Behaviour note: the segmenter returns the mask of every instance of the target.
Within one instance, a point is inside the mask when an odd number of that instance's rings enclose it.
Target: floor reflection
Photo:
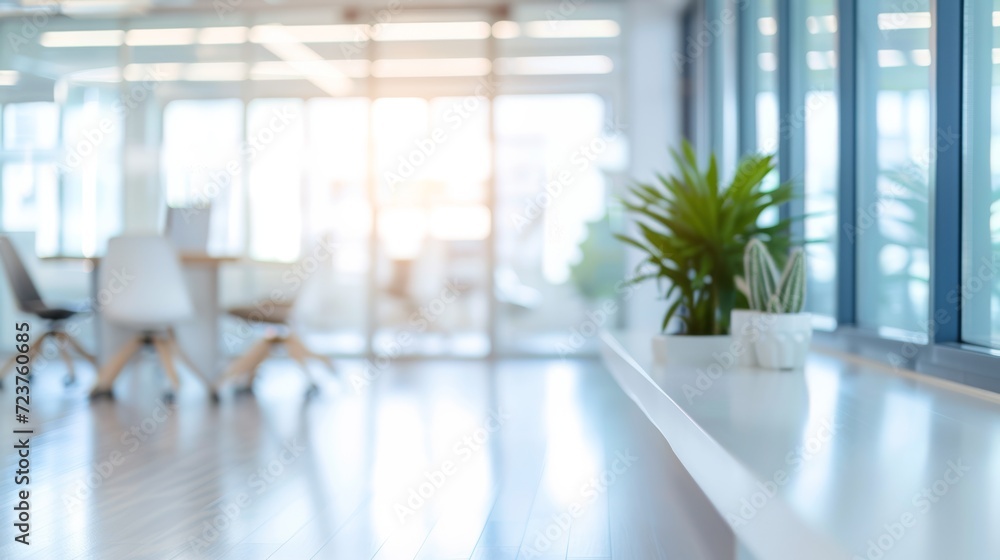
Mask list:
[[[661,558],[658,542],[684,510],[659,477],[678,466],[665,442],[596,362],[527,360],[499,361],[400,361],[370,383],[355,383],[363,364],[346,362],[339,380],[329,382],[320,396],[307,400],[301,378],[281,359],[266,363],[253,396],[224,395],[222,403],[214,407],[200,392],[181,393],[175,406],[162,404],[155,367],[141,365],[113,402],[87,403],[84,387],[63,390],[56,375],[40,375],[34,390],[44,417],[38,429],[34,483],[39,492],[34,515],[35,543],[29,558],[389,558]],[[673,546],[687,558],[707,558],[702,548],[686,548],[681,534]],[[621,468],[622,452],[642,456],[642,468]],[[3,481],[5,496],[12,496],[11,481]],[[13,552],[4,544],[0,556]]]

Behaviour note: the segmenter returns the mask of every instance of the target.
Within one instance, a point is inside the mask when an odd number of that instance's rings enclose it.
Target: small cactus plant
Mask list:
[[[758,239],[752,239],[747,246],[744,255],[744,271],[746,278],[737,279],[738,285],[747,297],[753,310],[762,312],[784,314],[800,313],[804,307],[806,287],[805,257],[802,248],[797,248],[792,251],[784,269],[779,276],[777,267],[765,244]]]

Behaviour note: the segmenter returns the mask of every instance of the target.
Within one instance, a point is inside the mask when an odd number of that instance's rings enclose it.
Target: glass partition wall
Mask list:
[[[523,6],[502,13],[485,10],[400,10],[385,14],[336,9],[276,9],[162,13],[144,17],[75,19],[50,13],[40,31],[13,50],[4,45],[0,78],[0,208],[4,232],[25,232],[24,246],[39,255],[99,256],[113,234],[162,229],[166,207],[211,207],[210,252],[247,258],[222,270],[223,304],[248,304],[275,293],[309,300],[302,320],[316,349],[343,354],[394,352],[417,356],[478,356],[527,353],[561,354],[593,351],[590,346],[567,343],[593,304],[614,294],[581,282],[576,266],[609,267],[620,278],[624,264],[604,250],[611,231],[606,204],[624,166],[624,138],[614,124],[620,77],[620,16],[615,5],[581,5],[555,18],[539,7]],[[87,272],[78,263],[74,267],[72,295],[86,296]],[[5,34],[21,20],[0,20]]]

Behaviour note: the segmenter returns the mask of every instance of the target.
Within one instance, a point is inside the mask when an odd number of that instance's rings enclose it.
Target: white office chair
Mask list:
[[[176,324],[192,318],[194,311],[177,254],[166,238],[154,235],[116,237],[109,241],[107,252],[100,265],[99,285],[106,286],[114,274],[134,277],[102,307],[102,312],[108,322],[136,332],[136,336],[128,342],[100,369],[97,382],[91,393],[91,398],[112,397],[113,383],[132,357],[145,345],[154,347],[175,392],[179,387],[179,380],[173,358],[178,358],[209,387],[215,397],[210,384],[178,345],[173,329]],[[172,398],[174,393],[168,393],[166,398]]]

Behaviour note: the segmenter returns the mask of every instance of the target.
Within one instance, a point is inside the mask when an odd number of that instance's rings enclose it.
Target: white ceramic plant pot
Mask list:
[[[738,309],[734,309],[731,313],[730,324],[730,330],[733,342],[732,351],[737,360],[738,365],[749,368],[758,367],[758,363],[755,351],[755,344],[759,338],[761,318],[764,314],[758,311]]]
[[[758,339],[754,345],[757,360],[761,368],[779,370],[788,370],[801,369],[804,365],[812,336],[811,315],[806,312],[796,314],[762,314],[760,321],[761,328]]]
[[[655,335],[652,340],[652,345],[654,364],[662,366],[680,366],[703,367],[726,360],[725,356],[729,353],[732,339],[729,335],[694,336],[688,335]]]

